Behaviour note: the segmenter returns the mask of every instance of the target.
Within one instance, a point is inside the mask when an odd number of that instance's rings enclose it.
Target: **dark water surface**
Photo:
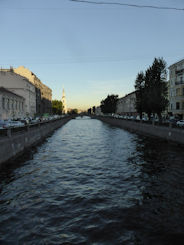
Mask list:
[[[183,149],[156,139],[150,139],[132,134],[121,129],[112,127],[99,121],[86,118],[78,118],[71,121],[58,130],[43,144],[39,146],[33,155],[22,161],[18,160],[1,171],[0,176],[0,244],[91,244],[95,245],[138,244],[158,245],[163,244],[184,244],[184,153]]]

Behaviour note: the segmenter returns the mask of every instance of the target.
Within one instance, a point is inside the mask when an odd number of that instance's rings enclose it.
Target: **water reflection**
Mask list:
[[[132,134],[121,129],[110,126],[99,121],[86,118],[79,118],[71,121],[58,130],[43,144],[38,147],[28,158],[21,162],[15,162],[1,172],[0,223],[0,239],[2,243],[15,244],[118,244],[180,244],[183,237],[184,208],[183,210],[184,196],[183,186],[184,178],[184,154],[180,147],[169,145],[157,139],[150,139]]]

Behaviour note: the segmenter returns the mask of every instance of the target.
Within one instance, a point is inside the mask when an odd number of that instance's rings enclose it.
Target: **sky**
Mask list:
[[[7,68],[11,66],[16,67],[23,65],[35,73],[40,80],[52,89],[53,99],[61,100],[62,94],[62,90],[64,87],[66,96],[68,108],[75,108],[85,110],[91,107],[100,105],[101,100],[106,98],[108,94],[117,94],[121,97],[133,91],[136,77],[138,72],[146,70],[152,63],[155,57],[163,57],[168,66],[184,58],[184,11],[129,7],[120,5],[101,5],[63,0],[0,0],[0,67]],[[164,6],[184,9],[184,0],[95,0],[99,2],[126,3],[130,4]]]

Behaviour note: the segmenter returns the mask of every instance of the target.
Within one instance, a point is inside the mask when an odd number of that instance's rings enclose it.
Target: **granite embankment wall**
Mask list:
[[[37,124],[23,127],[21,128],[17,128],[5,130],[1,130],[0,133],[0,168],[4,164],[9,160],[13,158],[14,158],[22,153],[27,149],[39,143],[51,133],[56,129],[62,126],[70,120],[73,118],[71,117],[66,117],[68,118],[64,118],[52,121]]]
[[[111,125],[120,127],[127,130],[137,133],[161,138],[170,142],[173,142],[184,145],[184,129],[178,128],[172,128],[172,126],[162,126],[154,124],[155,123],[150,124],[143,122],[138,121],[138,122],[133,121],[114,118],[108,117],[96,116],[91,118],[93,118],[98,119]]]

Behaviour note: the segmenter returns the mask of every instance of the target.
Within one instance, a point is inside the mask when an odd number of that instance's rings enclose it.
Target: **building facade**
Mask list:
[[[4,71],[0,70],[0,87],[5,87],[3,88],[7,89],[13,93],[22,97],[25,99],[24,106],[25,115],[27,116],[34,117],[36,113],[36,95],[35,86],[31,83],[30,83],[28,79],[17,74],[12,71]]]
[[[28,69],[23,66],[21,66],[17,68],[12,68],[14,72],[28,79],[36,88],[36,110],[37,114],[51,113],[52,111],[52,91],[49,87],[42,83],[38,77],[32,72]]]
[[[5,87],[0,87],[0,120],[11,119],[17,118],[21,118],[25,117],[25,100],[22,96],[16,95],[18,94],[13,93],[7,89],[3,88]]]
[[[184,59],[180,61],[171,65],[169,68],[169,107],[168,111],[169,111],[171,115],[176,116],[174,117],[184,118]]]
[[[101,110],[101,107],[99,106],[97,106],[95,110],[95,114],[98,115],[102,115],[103,114]]]
[[[116,113],[121,115],[125,115],[132,116],[137,115],[137,112],[135,107],[136,99],[136,94],[137,93],[133,92],[131,93],[130,93],[123,97],[118,100],[116,109]]]

